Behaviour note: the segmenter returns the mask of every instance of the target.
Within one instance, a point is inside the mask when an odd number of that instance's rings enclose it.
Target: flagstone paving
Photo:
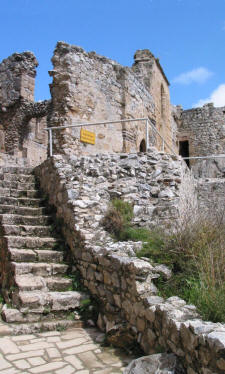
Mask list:
[[[124,369],[133,358],[114,348],[103,347],[101,343],[104,339],[104,334],[93,328],[76,328],[61,332],[55,331],[26,335],[12,336],[7,336],[0,338],[0,374],[71,374],[75,373],[80,374],[116,374],[123,373]]]

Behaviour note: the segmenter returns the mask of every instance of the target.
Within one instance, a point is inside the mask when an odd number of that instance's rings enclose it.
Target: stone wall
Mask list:
[[[180,125],[178,131],[178,140],[188,140],[189,144],[189,153],[190,157],[201,156],[206,156],[222,154],[225,156],[225,107],[216,108],[211,104],[207,104],[200,108],[181,111],[180,118]],[[216,158],[212,160],[190,160],[190,164],[194,174],[198,177],[222,177],[225,171],[225,157],[220,159]]]
[[[47,125],[47,114],[49,113],[51,104],[50,101],[46,101],[34,103],[34,90],[37,62],[35,56],[30,52],[25,52],[20,54],[16,53],[1,62],[0,67],[0,151],[18,157],[28,158],[31,165],[36,165],[46,159],[47,155],[47,132],[43,130]]]
[[[82,48],[70,45],[63,42],[59,42],[56,47],[52,60],[53,64],[53,70],[49,73],[53,78],[53,82],[51,86],[51,91],[53,103],[53,109],[50,121],[51,126],[71,125],[78,122],[94,122],[111,120],[119,120],[125,118],[139,118],[148,117],[155,125],[155,115],[154,100],[146,86],[140,80],[131,68],[121,66],[117,62],[98,55],[94,52],[86,53]],[[55,131],[54,135],[55,141],[54,145],[56,152],[63,149],[65,153],[89,154],[99,152],[135,152],[139,151],[140,143],[145,137],[145,124],[138,122],[136,123],[127,123],[115,125],[103,125],[99,127],[87,127],[88,130],[93,131],[96,135],[96,145],[83,144],[79,142],[80,134],[80,129],[73,130]],[[155,139],[150,130],[150,144],[154,145]]]
[[[198,203],[200,210],[210,217],[214,215],[221,219],[225,221],[225,205],[224,201],[225,199],[225,178],[206,178],[208,179],[199,178],[197,181],[197,187]]]
[[[83,157],[71,156],[71,174],[76,176],[71,176],[71,188],[78,186],[78,182],[73,182],[73,178],[78,179],[80,186],[80,190],[85,189],[85,180],[90,186],[90,191],[95,188],[96,197],[101,193],[101,201],[98,203],[107,210],[110,199],[119,198],[131,202],[134,206],[134,223],[140,226],[146,226],[151,227],[159,225],[168,228],[177,225],[187,213],[187,207],[195,207],[197,203],[194,180],[191,174],[183,161],[178,157],[158,152],[155,148],[151,148],[148,154],[123,154],[107,155],[101,154],[93,156],[85,156]],[[80,192],[82,201],[86,199]],[[85,191],[84,196],[88,195]]]
[[[225,368],[225,325],[201,321],[194,307],[175,297],[165,300],[158,296],[154,281],[160,274],[165,274],[165,267],[155,266],[134,256],[141,243],[125,242],[113,242],[101,225],[102,217],[108,208],[110,197],[117,196],[125,197],[134,203],[134,213],[137,218],[139,209],[135,209],[136,202],[144,199],[148,203],[156,194],[154,182],[158,181],[160,187],[164,185],[163,192],[170,182],[170,188],[176,185],[178,194],[184,175],[182,169],[187,170],[182,161],[156,152],[152,150],[149,154],[140,156],[134,155],[100,155],[85,157],[70,157],[56,156],[46,161],[36,169],[36,175],[39,177],[42,189],[49,195],[49,202],[57,208],[57,216],[63,219],[63,229],[66,240],[72,252],[76,266],[82,275],[83,283],[100,302],[100,312],[98,320],[98,325],[107,332],[112,342],[117,335],[117,342],[128,344],[137,340],[147,354],[152,353],[160,349],[175,353],[179,358],[189,374],[201,373],[223,373]],[[164,199],[158,190],[154,201],[160,201],[166,205],[172,197]],[[165,177],[170,163],[175,163],[177,167],[173,166],[170,177],[170,181]],[[157,172],[163,162],[165,169],[157,180]],[[152,186],[150,180],[143,183],[147,175],[151,175]],[[152,168],[153,173],[147,173],[147,167]],[[189,199],[195,201],[194,197],[189,195]],[[146,217],[146,223],[152,218]],[[158,216],[159,222],[164,223]],[[134,179],[136,183],[130,183]],[[140,179],[142,183],[139,188]]]
[[[48,125],[53,126],[72,125],[78,122],[97,122],[101,121],[141,118],[149,118],[151,125],[156,128],[171,146],[173,142],[172,138],[170,101],[169,92],[169,83],[158,60],[147,50],[138,50],[135,55],[135,62],[132,68],[122,66],[116,62],[93,52],[87,53],[81,48],[62,42],[58,42],[52,59],[53,69],[49,74],[54,78],[51,85],[52,103],[51,111],[36,115],[32,118],[48,117]],[[46,136],[36,138],[34,120],[27,124],[31,120],[29,116],[30,108],[29,104],[34,101],[34,90],[36,71],[38,63],[31,51],[22,53],[16,53],[4,60],[0,65],[0,151],[31,158],[31,162],[37,163],[46,158]],[[85,128],[95,133],[95,144],[80,142],[80,128],[67,129],[62,131],[53,131],[55,153],[93,154],[100,151],[103,153],[134,152],[146,150],[146,123],[142,122],[126,122]],[[162,149],[162,141],[150,126],[149,135],[149,145]],[[26,108],[24,104],[28,105],[28,121],[25,114]],[[22,136],[26,133],[26,138]]]
[[[171,104],[171,128],[172,146],[173,150],[174,148],[175,153],[179,154],[179,145],[177,137],[178,131],[178,129],[180,125],[180,112],[182,111],[182,107],[178,105],[179,106],[175,106]]]
[[[17,157],[24,157],[29,159],[31,165],[35,165],[39,164],[47,158],[47,150],[48,134],[44,129],[47,125],[46,117],[51,107],[51,102],[46,101],[34,103],[22,98],[17,100],[14,104],[2,111],[0,111],[0,121],[4,138],[1,139],[1,152],[13,155]]]
[[[155,107],[155,114],[156,128],[164,138],[171,147],[172,145],[171,120],[170,93],[169,92],[169,83],[162,68],[160,64],[159,59],[155,58],[153,54],[149,50],[145,49],[136,51],[134,58],[135,61],[132,68],[138,78],[148,90],[152,96],[154,101]],[[162,144],[160,138],[158,138],[157,144],[159,150]]]
[[[22,53],[15,53],[6,59],[3,60],[0,65],[0,109],[4,111],[4,108],[9,107],[22,97],[30,101],[33,101],[36,70],[38,63],[35,57],[32,52],[26,52]]]
[[[6,154],[7,153],[1,153],[0,151],[0,167],[13,167],[11,166],[20,167],[29,167],[30,165],[29,160],[25,158],[21,158],[21,157],[18,158],[14,156]]]

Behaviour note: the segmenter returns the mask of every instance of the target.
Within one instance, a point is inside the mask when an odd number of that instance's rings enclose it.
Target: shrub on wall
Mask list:
[[[106,215],[103,220],[103,224],[106,230],[110,232],[118,240],[122,240],[143,241],[142,249],[137,252],[137,256],[148,258],[151,263],[162,263],[168,266],[173,272],[173,276],[169,279],[165,279],[161,277],[156,281],[160,292],[164,297],[168,297],[176,295],[184,299],[189,303],[195,304],[203,318],[215,322],[225,322],[225,225],[220,217],[202,217],[198,215],[191,220],[187,220],[182,226],[179,226],[175,232],[171,234],[166,233],[159,229],[151,230],[143,228],[132,226],[131,222],[133,214],[133,209],[131,204],[118,199],[112,201],[111,205]]]

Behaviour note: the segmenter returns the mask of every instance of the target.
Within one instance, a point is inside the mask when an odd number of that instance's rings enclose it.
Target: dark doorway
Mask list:
[[[143,139],[140,144],[139,151],[142,152],[146,152],[146,143],[144,139]]]
[[[185,158],[185,157],[189,157],[189,141],[187,140],[183,141],[179,141],[179,155],[180,155]],[[188,166],[189,167],[190,167],[190,163],[189,160],[186,159],[185,161]]]

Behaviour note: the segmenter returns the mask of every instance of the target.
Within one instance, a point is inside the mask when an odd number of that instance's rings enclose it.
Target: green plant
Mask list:
[[[97,300],[92,297],[88,298],[81,301],[81,303],[80,307],[78,311],[82,319],[82,320],[86,321],[91,320],[96,324],[99,312],[99,304]]]
[[[57,325],[56,330],[56,331],[61,332],[66,330],[66,326],[61,325]]]
[[[132,204],[121,199],[113,199],[112,201],[112,205],[121,215],[124,225],[130,224],[131,221],[133,217],[133,208]]]
[[[104,226],[105,230],[112,234],[115,238],[119,240],[124,240],[120,238],[122,234],[131,224],[131,221],[133,217],[133,208],[131,204],[120,199],[115,199],[111,201],[111,205],[102,221],[102,225]]]
[[[123,221],[121,215],[115,208],[111,207],[106,214],[102,221],[102,224],[106,231],[113,235],[117,238],[119,237],[120,233],[123,229]]]
[[[161,296],[168,297],[176,295],[182,298],[188,302],[195,305],[204,319],[216,322],[225,322],[225,316],[225,223],[221,214],[216,217],[201,217],[199,214],[183,222],[174,233],[170,234],[166,233],[159,229],[149,230],[145,228],[134,227],[131,223],[132,215],[132,206],[120,200],[113,200],[109,209],[104,219],[105,228],[118,240],[122,240],[143,241],[142,248],[135,254],[139,257],[149,258],[152,264],[159,263],[167,265],[172,271],[173,275],[170,279],[166,279],[160,276],[155,282]]]
[[[214,221],[209,218],[202,219],[199,217],[197,222],[190,222],[178,230],[172,235],[168,236],[165,241],[160,256],[160,260],[168,265],[173,271],[173,275],[170,279],[166,281],[159,278],[157,284],[162,295],[168,297],[176,294],[184,299],[189,303],[196,305],[198,310],[204,319],[216,322],[225,322],[225,228],[225,224],[220,221]],[[165,258],[162,257],[165,252]]]
[[[68,314],[67,319],[67,320],[71,320],[71,321],[75,320],[75,316],[74,312],[72,312]]]
[[[84,311],[90,306],[91,302],[92,301],[88,298],[89,299],[83,299],[81,302],[80,310],[83,311]]]
[[[51,310],[50,306],[46,306],[45,308],[44,306],[43,315],[48,315],[51,311]]]

